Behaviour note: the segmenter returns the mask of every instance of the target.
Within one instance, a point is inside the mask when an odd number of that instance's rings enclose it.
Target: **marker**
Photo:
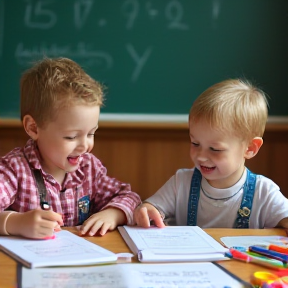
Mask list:
[[[268,249],[274,251],[285,254],[288,254],[288,247],[285,247],[271,244],[271,245],[268,246]]]
[[[40,205],[42,210],[48,211],[50,210],[50,206],[48,202],[44,201],[41,201]],[[47,236],[40,239],[45,240],[55,239],[56,237],[56,235],[54,234],[50,236]]]
[[[56,237],[56,235],[54,234],[50,236],[47,236],[40,239],[45,240],[55,239]]]
[[[44,201],[40,203],[41,209],[44,210],[50,210],[50,206],[48,202]]]
[[[253,263],[270,268],[278,270],[284,269],[285,267],[280,262],[278,263],[274,261],[271,259],[258,258],[249,255],[244,252],[242,252],[232,248],[230,248],[229,251],[232,256],[232,258],[238,260],[243,261],[247,263]]]
[[[242,252],[247,252],[247,248],[243,246],[232,246],[231,248],[235,249]]]
[[[288,261],[288,255],[267,249],[262,247],[256,246],[250,246],[249,249],[249,251],[257,253],[263,255],[267,257],[281,261],[286,264]]]

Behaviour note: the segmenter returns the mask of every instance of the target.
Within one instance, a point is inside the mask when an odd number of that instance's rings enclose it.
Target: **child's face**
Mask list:
[[[94,145],[94,134],[97,130],[100,110],[99,106],[74,105],[74,106],[60,110],[55,121],[48,123],[43,129],[38,127],[37,139],[37,144],[42,158],[41,160],[41,164],[44,171],[50,174],[61,184],[65,176],[66,172],[74,172],[78,167],[81,159],[81,155],[85,153],[90,152]]]
[[[245,160],[245,153],[247,149],[247,143],[239,138],[228,133],[223,132],[212,129],[207,122],[201,120],[196,123],[189,122],[190,140],[191,141],[190,148],[190,156],[194,164],[200,171],[203,177],[205,177],[212,186],[216,188],[228,188],[235,184],[240,178],[244,170]]]

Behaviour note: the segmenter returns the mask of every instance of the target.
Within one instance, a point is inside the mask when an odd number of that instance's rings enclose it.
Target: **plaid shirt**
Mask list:
[[[119,181],[106,175],[107,170],[102,164],[93,154],[89,153],[84,154],[80,164],[78,170],[72,173],[67,173],[62,186],[49,174],[42,170],[39,160],[39,152],[35,143],[30,138],[24,148],[16,148],[0,159],[0,212],[7,210],[13,210],[19,212],[24,212],[41,207],[39,194],[32,169],[40,169],[45,184],[50,205],[54,211],[63,215],[64,226],[74,226],[79,224],[79,205],[78,200],[88,195],[90,202],[89,216],[94,213],[98,212],[109,207],[114,207],[120,209],[125,213],[128,225],[133,224],[133,212],[135,208],[141,201],[139,195],[131,191],[130,185]]]

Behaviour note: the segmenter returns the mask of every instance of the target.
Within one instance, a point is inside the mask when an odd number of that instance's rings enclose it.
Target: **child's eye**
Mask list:
[[[198,143],[192,142],[191,143],[193,146],[198,147],[200,145]]]
[[[87,135],[90,137],[94,137],[95,135],[95,133],[91,133]]]
[[[77,136],[71,137],[67,136],[63,138],[69,140],[74,140],[76,137]]]
[[[210,150],[215,152],[219,152],[224,150],[222,150],[213,148],[214,147],[210,147]]]

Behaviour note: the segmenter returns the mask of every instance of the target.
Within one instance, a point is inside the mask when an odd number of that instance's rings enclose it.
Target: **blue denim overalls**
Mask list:
[[[247,169],[247,174],[246,181],[243,188],[244,190],[242,200],[240,207],[238,211],[236,220],[234,224],[234,228],[249,228],[249,220],[252,208],[254,194],[256,182],[256,174],[252,173],[249,169],[245,168]],[[199,170],[195,167],[191,182],[189,200],[188,204],[187,223],[188,226],[197,226],[197,216],[198,204],[200,193],[200,189],[202,176]]]

